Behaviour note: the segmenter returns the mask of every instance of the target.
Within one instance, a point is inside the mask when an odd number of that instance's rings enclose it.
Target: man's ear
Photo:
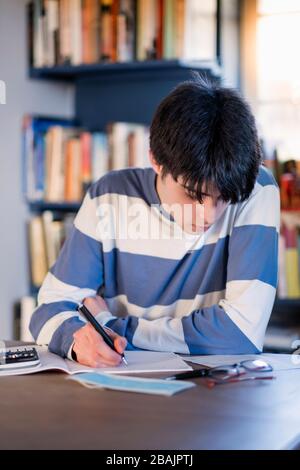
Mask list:
[[[162,171],[162,166],[158,164],[156,160],[154,155],[150,149],[149,151],[149,156],[150,162],[153,168],[153,169],[156,173],[156,174],[160,175]]]

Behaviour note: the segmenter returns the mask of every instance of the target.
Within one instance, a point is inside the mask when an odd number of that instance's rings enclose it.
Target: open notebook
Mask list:
[[[98,369],[94,369],[60,357],[50,352],[44,347],[35,346],[38,352],[40,360],[40,365],[26,368],[14,369],[0,370],[0,376],[19,375],[30,374],[48,370],[59,370],[71,375],[79,373],[95,371],[122,374],[164,372],[183,371],[193,369],[188,365],[176,354],[163,352],[141,351],[126,351],[125,354],[128,364],[127,366],[122,363],[116,367],[105,367]]]

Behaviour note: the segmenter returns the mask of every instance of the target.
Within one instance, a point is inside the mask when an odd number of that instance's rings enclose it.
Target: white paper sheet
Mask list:
[[[172,353],[164,352],[140,351],[129,351],[124,353],[128,364],[127,366],[122,362],[118,367],[106,367],[100,370],[105,372],[118,374],[125,373],[146,373],[159,372],[182,371],[190,370],[193,369],[178,356]],[[74,372],[74,365],[76,366],[75,373],[77,372],[77,365],[71,361],[68,362],[70,373]]]
[[[47,370],[59,370],[71,375],[79,373],[94,371],[114,373],[134,373],[170,372],[191,370],[192,368],[187,364],[178,356],[172,353],[145,351],[125,351],[125,356],[128,362],[127,366],[123,363],[116,367],[105,367],[98,369],[94,369],[81,365],[76,362],[71,361],[67,359],[63,359],[55,354],[48,352],[47,348],[40,347],[36,346],[39,356],[41,364],[39,366],[26,368],[2,370],[0,368],[0,376],[17,375],[22,375],[35,373]]]
[[[189,356],[185,356],[181,355],[182,358],[190,362],[204,366],[213,367],[238,363],[245,360],[260,359],[264,360],[270,364],[273,367],[274,371],[287,370],[300,368],[300,355],[292,354],[276,354],[262,353],[264,354],[252,355],[209,355]]]

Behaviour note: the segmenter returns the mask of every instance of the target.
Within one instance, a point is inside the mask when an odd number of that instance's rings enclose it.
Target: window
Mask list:
[[[258,0],[257,46],[257,118],[262,134],[266,140],[276,146],[281,160],[287,160],[292,158],[300,160],[300,63],[298,49],[300,42],[300,0]]]

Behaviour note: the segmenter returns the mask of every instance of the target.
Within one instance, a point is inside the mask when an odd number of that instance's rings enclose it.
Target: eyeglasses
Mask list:
[[[219,366],[209,369],[201,369],[199,376],[207,378],[207,386],[213,386],[219,384],[228,383],[246,380],[269,380],[274,378],[274,376],[264,376],[250,375],[246,373],[254,373],[269,372],[273,371],[273,367],[269,364],[263,360],[259,359],[254,360],[248,360],[242,361],[238,363],[230,365]]]

